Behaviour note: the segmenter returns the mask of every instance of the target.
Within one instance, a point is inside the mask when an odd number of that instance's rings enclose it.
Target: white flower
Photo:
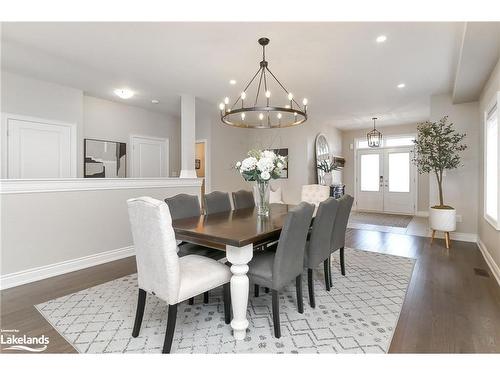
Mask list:
[[[270,179],[271,176],[269,172],[265,171],[266,172],[262,172],[261,175],[262,180],[266,181]]]
[[[273,159],[265,157],[262,157],[257,163],[257,167],[260,172],[270,172],[273,170],[274,166],[274,164]]]
[[[276,154],[273,152],[268,150],[264,150],[261,155],[262,158],[268,158],[274,161],[275,157],[276,159]]]
[[[278,169],[282,169],[284,166],[284,165],[280,160],[276,165],[276,166]]]
[[[242,163],[239,161],[236,163],[236,168],[239,169],[240,168]]]
[[[241,162],[241,170],[244,171],[249,171],[255,169],[255,168],[257,164],[257,159],[253,157],[248,157]]]

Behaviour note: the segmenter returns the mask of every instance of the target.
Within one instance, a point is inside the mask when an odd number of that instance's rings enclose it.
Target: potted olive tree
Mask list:
[[[468,147],[462,142],[466,135],[458,133],[453,127],[453,123],[448,123],[448,117],[446,116],[437,122],[426,122],[418,124],[417,129],[417,139],[414,141],[415,145],[413,161],[417,167],[420,174],[427,173],[434,173],[438,184],[439,200],[439,204],[429,208],[429,222],[430,226],[433,231],[432,238],[434,238],[435,231],[441,231],[445,232],[446,245],[449,247],[449,232],[456,230],[456,210],[452,207],[445,204],[443,193],[443,183],[444,171],[458,168],[461,164],[460,153]]]

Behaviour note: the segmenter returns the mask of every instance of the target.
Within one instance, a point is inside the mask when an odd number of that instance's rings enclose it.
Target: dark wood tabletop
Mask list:
[[[250,244],[258,245],[273,240],[278,239],[285,219],[290,209],[294,207],[293,205],[281,204],[270,204],[270,213],[268,217],[261,217],[257,215],[257,208],[242,209],[226,212],[176,220],[172,223],[177,239],[222,250],[225,250],[226,245],[230,245],[240,247]]]

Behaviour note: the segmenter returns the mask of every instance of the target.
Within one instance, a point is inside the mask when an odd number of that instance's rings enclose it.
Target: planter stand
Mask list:
[[[445,238],[446,248],[449,249],[451,241],[449,232],[444,232],[445,236]],[[431,244],[432,244],[435,237],[436,230],[433,229],[432,231]]]

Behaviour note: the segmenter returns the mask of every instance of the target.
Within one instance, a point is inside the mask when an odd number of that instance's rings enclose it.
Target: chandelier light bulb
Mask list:
[[[308,102],[307,98],[304,98],[303,100],[303,104],[305,107],[308,103]]]
[[[224,102],[226,105],[229,104],[229,97],[225,97]]]
[[[282,114],[280,113],[278,113],[277,116],[278,119],[281,119],[282,118]]]
[[[247,115],[243,112],[242,114],[241,112],[241,119],[244,120],[246,116]]]
[[[294,112],[294,116],[297,117],[297,112]]]
[[[224,103],[220,103],[219,105],[219,109],[222,111],[223,111],[225,106]]]
[[[265,93],[266,98],[270,98],[271,94],[271,93],[268,89]]]
[[[291,106],[287,104],[285,107],[285,108],[289,109],[290,107]]]
[[[247,93],[243,92],[241,94],[241,99],[244,100],[245,100],[246,96],[246,94]]]
[[[259,120],[261,120],[262,121],[264,117],[263,113],[260,113],[259,116]]]
[[[290,93],[288,95],[288,100],[292,101],[293,99],[293,95],[294,94]]]

